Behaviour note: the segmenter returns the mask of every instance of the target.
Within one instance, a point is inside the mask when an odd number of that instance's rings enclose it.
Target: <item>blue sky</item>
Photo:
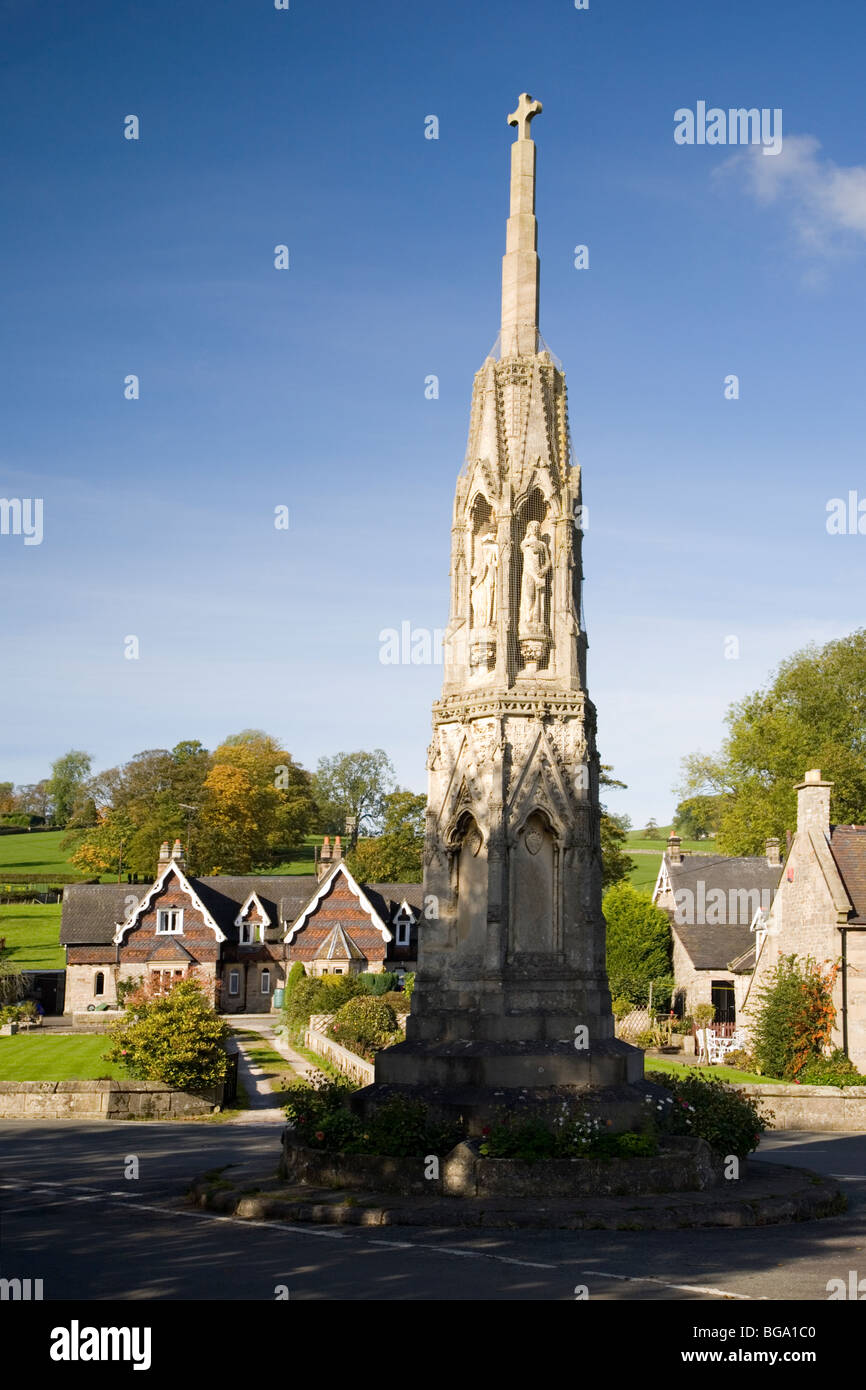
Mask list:
[[[861,65],[866,18],[841,0],[815,4],[695,6],[604,0],[518,3],[358,4],[295,0],[282,12],[264,0],[110,1],[61,6],[4,0],[2,14],[2,264],[0,496],[45,499],[43,544],[0,534],[0,780],[37,781],[67,747],[87,748],[100,768],[192,736],[211,746],[240,727],[266,727],[307,767],[336,750],[384,746],[404,783],[420,791],[441,667],[382,666],[378,633],[385,627],[445,627],[453,486],[463,462],[472,379],[497,335],[511,135],[505,119],[523,89],[536,95],[542,334],[566,367],[573,438],[591,518],[585,551],[590,693],[599,710],[599,749],[630,789],[610,798],[637,823],[669,819],[682,754],[718,746],[727,704],[758,686],[791,651],[863,624],[866,535],[827,535],[826,502],[853,490],[866,499],[862,326],[866,318],[866,127]],[[783,109],[783,154],[674,144],[674,110],[719,105]],[[290,270],[274,270],[273,246],[290,246]],[[140,400],[123,399],[126,374],[140,376]],[[575,244],[590,246],[590,269],[573,268]],[[128,113],[141,120],[139,141],[122,138]],[[740,399],[724,399],[726,374],[740,376]],[[274,507],[290,507],[289,530],[274,529]],[[439,140],[424,139],[426,115],[439,116]],[[439,400],[424,399],[427,375],[440,377]],[[126,636],[139,638],[139,660],[124,659]],[[725,659],[727,637],[738,637],[739,659]]]

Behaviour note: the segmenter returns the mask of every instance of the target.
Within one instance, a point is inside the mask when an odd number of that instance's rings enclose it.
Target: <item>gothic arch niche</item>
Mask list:
[[[453,865],[457,908],[456,917],[456,942],[468,948],[483,951],[486,931],[487,907],[487,864],[483,836],[473,815],[463,811],[449,840],[454,856]]]
[[[480,491],[474,498],[470,513],[469,593],[471,638],[470,664],[476,674],[482,674],[494,668],[496,654],[495,633],[499,602],[499,548],[491,505]]]
[[[549,507],[540,488],[534,486],[516,508],[512,522],[512,567],[511,618],[509,638],[509,666],[514,675],[518,673],[525,664],[519,641],[521,622],[521,595],[523,587],[524,556],[521,546],[531,522],[537,523],[540,537],[552,552],[552,529],[549,516]],[[552,572],[547,577],[544,596],[540,613],[541,625],[550,635]],[[539,669],[545,669],[548,663],[550,647],[549,642],[539,664]]]
[[[552,955],[561,950],[559,905],[560,895],[560,850],[558,838],[546,812],[535,808],[529,814],[518,831],[510,850],[509,872],[511,905],[509,943],[509,957]]]

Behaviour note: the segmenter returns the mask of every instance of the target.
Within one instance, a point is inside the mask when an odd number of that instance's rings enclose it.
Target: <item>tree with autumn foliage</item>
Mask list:
[[[301,843],[317,815],[308,773],[297,764],[277,740],[260,730],[250,729],[226,739],[213,753],[212,766],[204,782],[197,859],[204,873],[245,873],[273,862],[275,857]]]
[[[752,1050],[761,1073],[778,1079],[797,1080],[811,1062],[823,1057],[830,1044],[836,1018],[833,991],[839,968],[839,962],[820,963],[809,957],[801,960],[795,955],[781,956],[767,982],[757,995],[759,1005],[752,1040]]]

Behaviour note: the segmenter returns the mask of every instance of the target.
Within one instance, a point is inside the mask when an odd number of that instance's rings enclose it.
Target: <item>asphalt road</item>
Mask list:
[[[280,1127],[271,1124],[43,1123],[0,1123],[0,1249],[4,1277],[42,1278],[45,1300],[272,1300],[281,1284],[293,1300],[570,1301],[581,1284],[593,1300],[827,1300],[827,1280],[866,1273],[866,1135],[779,1134],[765,1137],[761,1158],[805,1166],[842,1178],[851,1204],[848,1214],[825,1221],[755,1229],[666,1232],[472,1232],[457,1228],[431,1231],[396,1227],[366,1231],[234,1220],[184,1206],[181,1197],[191,1177],[226,1164],[242,1165],[251,1182],[275,1169]],[[124,1177],[134,1156],[140,1176]]]

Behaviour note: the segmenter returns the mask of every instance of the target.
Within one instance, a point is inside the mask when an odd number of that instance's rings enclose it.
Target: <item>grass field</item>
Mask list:
[[[62,969],[65,965],[65,952],[59,943],[62,904],[0,904],[0,938],[5,938],[10,960],[21,969]]]
[[[632,886],[642,892],[651,893],[657,880],[663,852],[667,849],[667,843],[672,827],[658,827],[658,834],[650,839],[645,838],[641,829],[628,831],[624,850],[631,855],[635,866],[629,875],[629,881]],[[683,839],[681,848],[695,853],[708,854],[718,853],[713,840],[695,840]]]
[[[64,830],[51,831],[0,836],[0,884],[2,884],[2,872],[4,868],[17,874],[32,872],[36,874],[55,872],[74,875],[79,872],[68,860],[68,850],[61,849],[60,842],[68,833]]]
[[[688,1073],[697,1074],[702,1077],[713,1076],[728,1082],[763,1084],[789,1084],[764,1075],[750,1073],[722,1065],[696,1066],[693,1062],[687,1063],[664,1058],[648,1056],[645,1060],[645,1070],[661,1072],[676,1076],[682,1076]]]
[[[0,1038],[0,1080],[24,1081],[31,1080],[80,1080],[125,1077],[124,1068],[103,1059],[103,1054],[110,1046],[109,1040],[105,1035],[53,1036],[48,1034],[30,1033]]]

